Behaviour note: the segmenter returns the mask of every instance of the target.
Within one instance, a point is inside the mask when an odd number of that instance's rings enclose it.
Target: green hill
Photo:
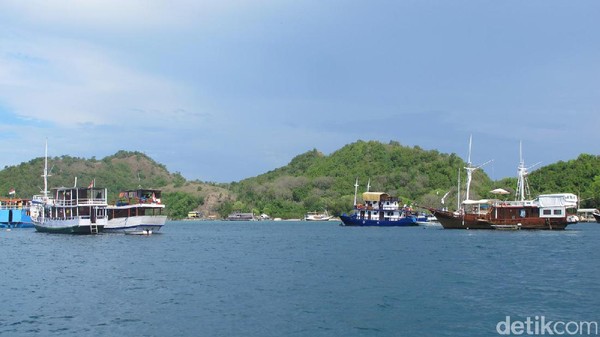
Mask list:
[[[308,210],[327,210],[333,214],[338,215],[351,209],[354,196],[355,179],[359,178],[359,193],[366,190],[366,184],[370,180],[371,191],[383,191],[402,198],[405,203],[420,203],[438,206],[441,198],[447,191],[454,191],[446,202],[455,202],[458,170],[467,164],[455,154],[443,154],[433,150],[427,151],[417,147],[407,147],[393,141],[388,144],[372,141],[357,141],[342,148],[327,156],[314,149],[296,157],[286,166],[253,178],[246,179],[232,185],[231,189],[237,196],[237,203],[225,205],[226,211],[235,210],[263,212],[273,216],[288,218],[299,218]],[[483,171],[476,171],[473,178],[473,197],[478,197],[480,191],[484,191],[493,184]]]
[[[144,154],[139,152],[120,151],[114,155],[98,160],[94,158],[88,159],[65,156],[49,158],[48,163],[49,169],[48,188],[67,186],[75,186],[77,177],[77,186],[86,187],[94,180],[97,187],[106,187],[109,192],[109,202],[114,201],[120,190],[140,188],[154,188],[163,190],[163,200],[167,206],[167,212],[171,218],[182,218],[187,216],[187,212],[193,209],[202,209],[206,196],[212,193],[220,193],[227,198],[229,194],[225,189],[212,185],[188,181],[178,172],[170,173],[165,166],[156,162]],[[37,158],[16,166],[7,167],[0,172],[0,196],[7,196],[10,189],[14,188],[16,192],[16,197],[29,198],[33,195],[38,194],[43,190],[43,178],[44,158]]]
[[[308,211],[325,209],[336,215],[350,211],[353,203],[355,178],[359,179],[359,195],[366,190],[366,184],[370,180],[371,191],[381,191],[400,197],[405,203],[440,207],[445,206],[453,209],[457,203],[457,182],[459,169],[462,177],[461,189],[464,189],[466,163],[455,154],[446,154],[433,150],[424,150],[417,146],[408,147],[394,141],[387,144],[374,141],[357,141],[342,148],[327,156],[315,149],[295,157],[288,165],[266,173],[231,185],[231,190],[237,199],[220,205],[222,215],[233,210],[263,212],[273,216],[285,218],[300,218]],[[575,160],[550,164],[532,172],[529,176],[529,185],[533,196],[543,193],[574,193],[580,195],[581,207],[592,208],[600,206],[600,156],[582,154]],[[482,169],[473,173],[470,199],[498,197],[489,192],[500,187],[514,193],[517,182],[517,177],[492,182]],[[441,205],[441,199],[447,193],[445,204]],[[505,197],[512,199],[513,195]]]
[[[309,210],[326,210],[335,215],[350,211],[353,203],[355,179],[359,179],[359,197],[370,181],[370,191],[382,191],[401,198],[405,203],[441,207],[441,197],[448,193],[444,205],[453,209],[457,202],[457,176],[460,169],[463,184],[465,162],[455,154],[446,154],[433,150],[405,146],[393,141],[387,144],[374,141],[359,141],[346,145],[328,156],[315,149],[294,157],[289,164],[258,176],[229,184],[217,184],[186,180],[179,172],[171,173],[162,165],[142,153],[123,151],[99,160],[65,156],[49,158],[50,175],[48,187],[74,186],[76,176],[78,186],[86,186],[94,179],[97,186],[109,188],[109,201],[114,200],[120,190],[140,187],[161,189],[169,216],[175,219],[185,217],[190,210],[200,210],[203,214],[224,217],[234,211],[265,213],[273,217],[300,218]],[[591,208],[600,206],[600,156],[582,154],[577,159],[544,166],[530,174],[529,179],[532,194],[567,192],[578,194],[581,199],[581,207]],[[44,165],[44,158],[37,158],[19,165],[7,167],[0,172],[0,196],[7,196],[10,189],[15,188],[17,197],[29,198],[43,189],[42,173]],[[494,197],[488,191],[498,187],[514,192],[516,177],[493,182],[481,169],[474,172],[471,188],[471,199]]]

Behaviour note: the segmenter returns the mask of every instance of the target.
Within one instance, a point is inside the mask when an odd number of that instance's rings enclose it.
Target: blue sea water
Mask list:
[[[491,231],[445,230],[434,227],[382,228],[343,228],[335,222],[168,222],[161,233],[145,236],[106,234],[94,236],[75,236],[38,233],[31,229],[0,230],[0,266],[2,285],[0,289],[0,335],[5,336],[327,336],[498,336],[497,324],[508,316],[513,320],[524,320],[528,317],[545,316],[548,320],[579,321],[600,321],[600,224],[577,224],[564,231]]]

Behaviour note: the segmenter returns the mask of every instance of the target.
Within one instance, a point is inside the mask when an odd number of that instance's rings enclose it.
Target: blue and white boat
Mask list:
[[[415,214],[417,222],[420,225],[441,225],[433,214],[422,212]]]
[[[104,232],[122,233],[129,234],[151,234],[160,230],[167,220],[167,216],[162,214],[165,206],[161,201],[161,191],[154,189],[139,189],[135,190],[129,190],[120,192],[119,199],[115,205],[107,206],[108,222],[104,228]]]
[[[2,198],[0,201],[0,228],[33,228],[34,226],[30,214],[30,207],[31,205],[30,200],[18,198]]]
[[[383,192],[365,192],[362,194],[363,204],[358,204],[356,196],[358,185],[358,180],[355,185],[354,212],[352,215],[344,214],[340,216],[343,225],[348,226],[418,226],[417,220],[409,208],[401,205],[399,199],[391,196]]]

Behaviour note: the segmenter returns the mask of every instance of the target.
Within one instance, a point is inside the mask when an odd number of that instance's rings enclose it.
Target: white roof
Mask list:
[[[563,193],[561,194],[549,194],[539,195],[537,199],[541,207],[555,207],[559,206],[570,207],[577,207],[577,196],[573,194],[569,193]]]

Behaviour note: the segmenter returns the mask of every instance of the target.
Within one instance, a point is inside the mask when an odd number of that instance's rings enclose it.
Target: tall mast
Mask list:
[[[469,145],[468,158],[467,165],[465,168],[467,176],[466,186],[465,199],[465,200],[469,200],[470,198],[470,186],[472,179],[472,173],[477,169],[473,167],[472,166],[471,159],[472,139],[472,134],[469,139]]]
[[[354,200],[354,206],[358,205],[357,204],[357,195],[358,185],[359,187],[358,182],[358,178],[356,178],[356,181],[354,187],[355,187]]]
[[[518,173],[518,178],[516,196],[516,200],[524,201],[525,199],[525,183],[527,172],[527,170],[525,166],[522,154],[522,141],[520,141],[519,144],[519,158],[520,158],[517,175]]]
[[[527,198],[530,198],[530,191],[527,179],[528,174],[528,170],[539,164],[539,162],[527,168],[524,161],[522,153],[522,141],[520,141],[519,146],[519,150],[520,160],[517,173],[518,175],[517,189],[515,193],[515,201],[523,201]]]
[[[478,166],[474,167],[471,162],[471,154],[472,140],[472,136],[471,134],[469,141],[469,149],[467,166],[465,168],[467,174],[466,191],[465,200],[470,200],[470,185],[472,180],[472,176],[473,172],[487,164],[491,162],[493,160],[490,160],[485,163]]]
[[[48,196],[48,184],[47,180],[48,176],[48,151],[47,140],[46,138],[45,149],[45,156],[43,176],[44,180],[44,188],[43,195],[46,200]]]
[[[461,209],[461,196],[460,189],[461,181],[460,168],[459,166],[458,173],[458,184],[457,201],[457,211]]]

